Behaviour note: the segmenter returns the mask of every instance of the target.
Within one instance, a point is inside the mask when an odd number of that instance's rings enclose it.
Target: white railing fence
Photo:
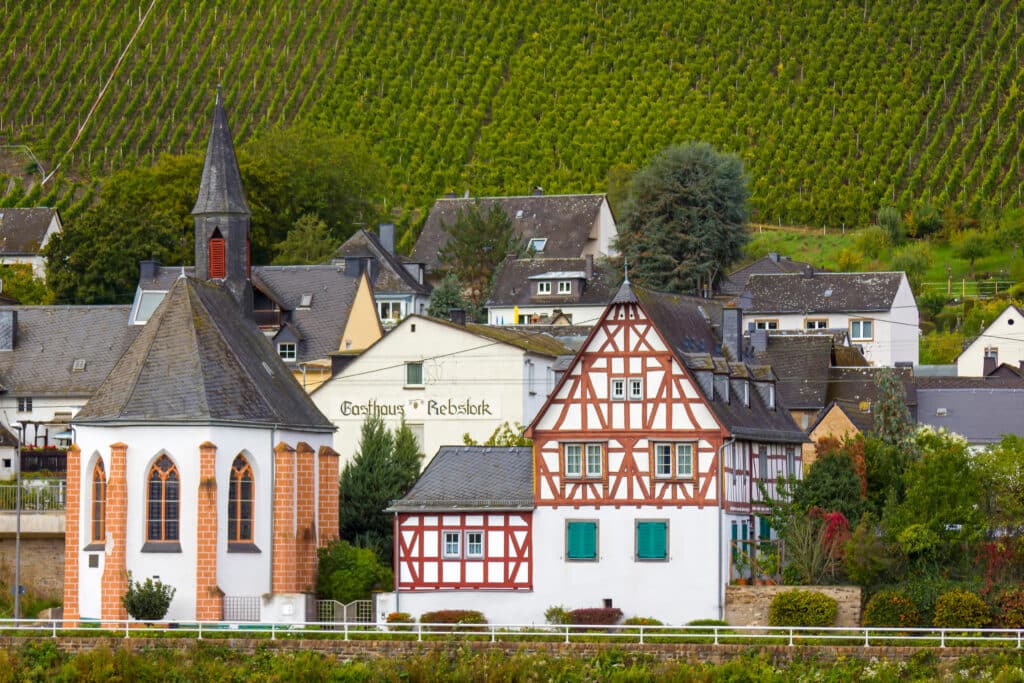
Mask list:
[[[46,636],[50,638],[117,635],[126,638],[166,637],[169,633],[191,638],[239,637],[243,632],[249,637],[300,639],[313,633],[340,639],[449,640],[453,638],[497,642],[523,641],[570,642],[592,641],[646,643],[725,645],[729,644],[812,645],[882,646],[969,647],[1006,647],[1021,649],[1024,644],[1024,629],[969,629],[935,628],[713,626],[571,625],[505,624],[381,624],[358,621],[324,621],[283,624],[237,621],[173,623],[127,620],[79,621],[24,619],[0,619],[0,636]]]
[[[24,482],[21,488],[21,510],[31,512],[35,511],[64,510],[66,503],[66,487],[64,483],[50,484],[39,484]],[[16,510],[17,494],[17,484],[12,483],[0,484],[0,510],[11,511]]]

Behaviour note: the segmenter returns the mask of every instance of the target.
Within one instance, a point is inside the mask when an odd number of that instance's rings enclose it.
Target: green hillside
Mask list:
[[[700,138],[743,157],[751,180],[756,220],[769,223],[849,225],[866,222],[883,201],[904,207],[929,194],[938,205],[974,213],[984,205],[1020,205],[1023,180],[1021,137],[1024,12],[1017,0],[982,2],[845,0],[636,2],[601,0],[521,3],[433,0],[291,3],[274,0],[142,3],[3,2],[0,63],[5,97],[0,100],[0,145],[27,144],[54,178],[41,190],[34,162],[19,162],[15,149],[0,166],[0,193],[4,204],[72,204],[71,186],[156,155],[202,148],[219,66],[237,139],[244,140],[260,125],[310,116],[366,138],[390,167],[388,206],[424,207],[445,191],[519,195],[539,184],[548,192],[602,191],[609,168],[619,164],[639,166],[666,144]],[[74,146],[79,129],[111,73],[107,91]],[[143,18],[142,25],[117,71],[115,66]]]

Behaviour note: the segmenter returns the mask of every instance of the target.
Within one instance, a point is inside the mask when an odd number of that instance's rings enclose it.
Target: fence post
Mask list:
[[[569,637],[570,629],[569,625],[567,623],[565,626],[565,643],[569,643],[570,641]]]
[[[344,636],[344,640],[349,640],[349,631],[348,627],[349,625],[347,619],[346,620],[343,626]]]
[[[870,633],[869,629],[865,628],[864,633],[864,647],[869,647],[869,637]]]
[[[198,635],[197,640],[202,640],[203,639],[202,632],[202,621],[198,622]]]
[[[793,630],[791,627],[789,630],[789,646],[794,646],[794,643]]]
[[[418,642],[422,642],[422,623],[417,623],[417,640]]]
[[[644,626],[641,624],[639,628],[639,644],[644,644]]]
[[[491,638],[490,639],[492,643],[496,641],[496,632],[494,624],[490,625],[490,634]]]
[[[125,636],[124,636],[127,640],[129,637],[129,630],[130,624],[126,619],[125,624]]]
[[[52,638],[56,639],[57,635],[57,622],[55,619],[52,623]],[[1018,646],[1019,648],[1019,644],[1018,642]]]
[[[718,625],[713,627],[714,631],[714,639],[713,644],[718,646],[719,642],[719,629]]]
[[[945,642],[945,629],[940,629],[940,647],[944,648],[946,647]]]
[[[276,640],[276,624],[272,622],[271,627],[271,638],[272,640]]]
[[[1022,646],[1022,633],[1024,633],[1024,631],[1018,630],[1017,633],[1017,647],[1019,650]]]

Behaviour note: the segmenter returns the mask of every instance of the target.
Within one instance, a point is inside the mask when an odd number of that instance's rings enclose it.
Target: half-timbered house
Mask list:
[[[482,609],[493,622],[542,621],[545,609],[558,603],[569,608],[615,606],[629,615],[655,617],[671,624],[699,618],[722,618],[725,584],[739,575],[734,559],[763,546],[772,534],[764,518],[762,490],[774,495],[778,477],[800,473],[800,448],[804,435],[778,400],[774,374],[768,366],[752,366],[726,358],[698,299],[643,291],[624,283],[526,433],[533,441],[531,483],[534,508],[529,526],[532,546],[522,552],[529,562],[532,587],[504,587],[483,599],[478,592],[489,587],[465,581],[437,586],[431,594],[422,580],[413,588],[403,575],[415,550],[399,532],[397,594],[400,610],[414,613],[446,607]],[[441,554],[445,548],[445,527],[428,539]],[[481,451],[473,455],[481,469],[495,456]],[[454,533],[458,528],[454,505],[451,518]],[[446,514],[435,508],[433,520]]]

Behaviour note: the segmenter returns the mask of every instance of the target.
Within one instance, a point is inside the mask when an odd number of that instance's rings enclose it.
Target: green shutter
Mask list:
[[[662,560],[667,558],[667,523],[663,521],[642,521],[637,523],[636,531],[637,535],[637,559],[655,559]]]
[[[759,517],[759,531],[758,536],[760,540],[770,540],[771,535],[771,531],[769,523],[767,518],[763,517]]]
[[[567,522],[567,559],[584,559],[589,560],[596,559],[597,555],[596,549],[597,545],[597,523],[590,521]]]

